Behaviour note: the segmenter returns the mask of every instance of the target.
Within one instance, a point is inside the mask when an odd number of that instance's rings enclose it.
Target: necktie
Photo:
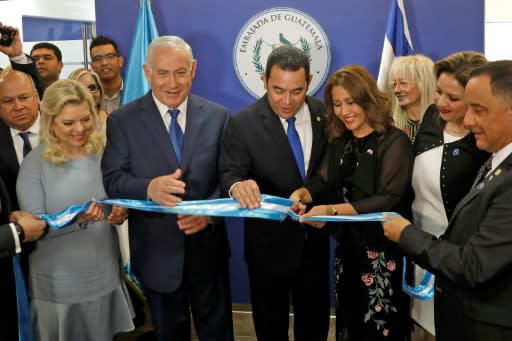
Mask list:
[[[30,132],[20,132],[19,135],[23,140],[24,144],[23,145],[23,157],[25,157],[32,149],[31,142],[30,144],[29,136]]]
[[[492,155],[480,168],[472,187],[473,188],[474,188],[479,184],[484,181],[485,178],[487,174],[491,169],[492,165]]]
[[[178,109],[173,109],[168,111],[171,116],[171,121],[168,132],[170,137],[171,141],[178,163],[182,162],[181,161],[182,152],[184,135],[182,130],[177,121],[177,117],[180,112]]]
[[[288,140],[294,155],[299,171],[301,175],[302,179],[305,179],[304,158],[303,152],[299,136],[295,127],[295,122],[296,118],[293,117],[286,120],[288,124],[287,134]]]

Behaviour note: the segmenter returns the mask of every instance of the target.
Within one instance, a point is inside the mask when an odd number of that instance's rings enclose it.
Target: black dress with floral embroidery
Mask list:
[[[329,224],[327,228],[337,239],[336,260],[337,340],[404,340],[410,332],[408,296],[401,290],[402,262],[402,255],[397,245],[391,242],[385,237],[380,222]],[[307,186],[313,197],[315,204],[320,202],[333,203],[350,202],[358,213],[394,211],[406,216],[410,216],[410,183],[413,157],[411,143],[407,136],[397,128],[390,127],[384,135],[375,131],[363,138],[356,138],[349,132],[329,145],[322,163],[317,173]]]

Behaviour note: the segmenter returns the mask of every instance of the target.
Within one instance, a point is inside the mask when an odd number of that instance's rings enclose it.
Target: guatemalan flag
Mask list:
[[[124,81],[124,88],[121,100],[121,106],[132,101],[148,92],[150,88],[149,84],[146,79],[143,70],[143,64],[145,64],[147,55],[147,48],[150,43],[159,36],[151,9],[150,0],[141,0],[141,6],[138,15],[133,39]]]
[[[384,43],[377,83],[380,90],[383,91],[387,88],[387,81],[389,69],[395,57],[410,55],[414,53],[406,16],[403,0],[392,0],[392,5],[387,24],[386,34],[384,39]]]

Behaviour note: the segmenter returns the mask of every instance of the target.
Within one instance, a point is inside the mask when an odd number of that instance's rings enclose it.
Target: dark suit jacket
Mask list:
[[[279,117],[272,111],[266,95],[231,118],[227,128],[221,155],[221,188],[226,196],[231,185],[236,182],[251,179],[256,181],[262,194],[274,195],[287,198],[294,190],[304,185],[286,135]],[[245,219],[245,256],[247,263],[269,272],[285,275],[292,273],[301,265],[306,228],[314,249],[312,253],[323,259],[328,259],[328,239],[322,231],[311,229],[291,221],[278,222],[258,219]],[[310,178],[321,159],[325,144],[324,136],[325,112],[322,103],[308,96],[307,103],[310,108],[313,139],[310,161],[306,178]]]
[[[9,127],[5,124],[3,120],[0,120],[0,176],[4,181],[8,191],[13,211],[19,209],[16,192],[16,181],[19,169],[19,165],[14,146],[14,144]],[[45,88],[44,87],[36,68],[35,63],[23,64],[11,63],[13,69],[26,73],[32,77],[37,89],[41,99]]]
[[[107,145],[103,156],[102,167],[105,188],[111,198],[147,199],[147,186],[153,178],[173,173],[178,166],[168,133],[150,91],[144,96],[120,108],[109,115],[107,122]],[[130,226],[129,233],[132,269],[145,286],[154,291],[170,293],[176,290],[181,282],[184,263],[185,238],[190,239],[186,247],[194,248],[196,253],[194,260],[198,270],[198,275],[207,278],[211,274],[216,273],[220,265],[227,260],[229,252],[223,219],[218,220],[203,231],[187,237],[177,228],[176,215],[132,211],[130,215]],[[183,200],[211,199],[219,197],[218,184],[218,159],[220,144],[229,113],[226,108],[197,96],[190,94],[188,100],[188,108],[181,168],[183,172],[182,180],[186,183],[186,193]]]
[[[483,189],[473,189],[459,202],[452,215],[446,233],[438,240],[413,226],[408,227],[404,230],[400,239],[400,247],[421,266],[433,272],[436,276],[435,308],[436,322],[436,334],[447,339],[470,340],[476,339],[481,325],[491,325],[510,330],[512,326],[512,168],[512,155],[510,155],[486,178]],[[444,320],[451,322],[448,328],[440,328]]]
[[[4,182],[0,179],[0,212],[2,213],[2,217],[0,221],[0,224],[5,224],[5,225],[0,226],[0,258],[10,257],[15,254],[15,243],[11,228],[8,223],[8,215],[11,210],[9,197],[5,187]],[[7,268],[12,272],[12,261],[9,259]]]
[[[5,224],[0,226],[0,258],[10,257],[14,255],[15,253],[15,244],[14,237],[12,231],[12,230],[9,224]]]
[[[0,177],[3,181],[0,180],[0,197],[2,208],[0,216],[0,224],[4,224],[8,222],[8,217],[11,211],[19,209],[16,192],[16,181],[19,169],[19,165],[9,127],[0,119]],[[16,296],[12,257],[0,258],[0,300],[1,304],[0,315],[0,341],[9,341],[18,339],[18,328]],[[35,66],[35,63],[23,64],[12,63],[12,68],[27,73],[33,78],[36,87],[41,98],[44,91],[44,87]],[[26,253],[30,251],[32,245],[24,243],[23,248],[24,252],[21,256],[21,263],[26,276],[28,269],[28,262]],[[9,238],[7,229],[1,226],[5,238]],[[14,254],[14,249],[6,250],[9,253]]]
[[[13,261],[11,256],[15,253],[14,239],[10,227],[7,225],[0,227],[0,307],[0,341],[9,341],[18,339],[18,321],[17,314],[16,293],[13,268]],[[8,216],[11,210],[9,195],[3,181],[0,177],[0,201],[2,214],[0,224],[8,224]]]
[[[45,89],[45,87],[39,74],[37,70],[35,62],[31,56],[27,55],[26,56],[33,62],[26,64],[20,64],[11,62],[13,69],[23,72],[29,75],[30,75],[34,82],[34,84],[38,92],[40,98],[42,100]]]
[[[3,120],[0,120],[0,177],[4,180],[11,203],[13,211],[19,209],[16,192],[16,181],[19,169],[19,165],[14,146],[14,144],[9,127],[5,124]]]

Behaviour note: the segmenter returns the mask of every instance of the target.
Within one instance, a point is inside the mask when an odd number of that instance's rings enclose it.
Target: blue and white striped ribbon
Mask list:
[[[405,257],[403,257],[403,266],[402,287],[403,291],[412,297],[422,300],[428,300],[433,298],[434,294],[434,287],[435,277],[429,272],[425,270],[422,278],[417,286],[415,287],[408,285],[406,281],[406,267],[407,261]]]
[[[174,207],[163,206],[151,201],[124,199],[110,199],[100,200],[96,201],[103,204],[120,206],[132,209],[158,213],[215,216],[223,217],[260,218],[281,221],[287,217],[300,222],[309,221],[344,222],[379,221],[385,221],[384,213],[373,213],[354,215],[318,216],[305,218],[290,210],[293,201],[284,198],[268,195],[261,195],[261,207],[254,209],[240,208],[238,203],[235,199],[229,198],[206,200],[200,200],[184,201],[179,203]],[[73,205],[58,213],[54,214],[43,214],[39,216],[46,221],[50,229],[58,229],[69,225],[75,222],[81,214],[88,209],[90,202],[83,204]],[[390,212],[392,215],[397,213]]]

